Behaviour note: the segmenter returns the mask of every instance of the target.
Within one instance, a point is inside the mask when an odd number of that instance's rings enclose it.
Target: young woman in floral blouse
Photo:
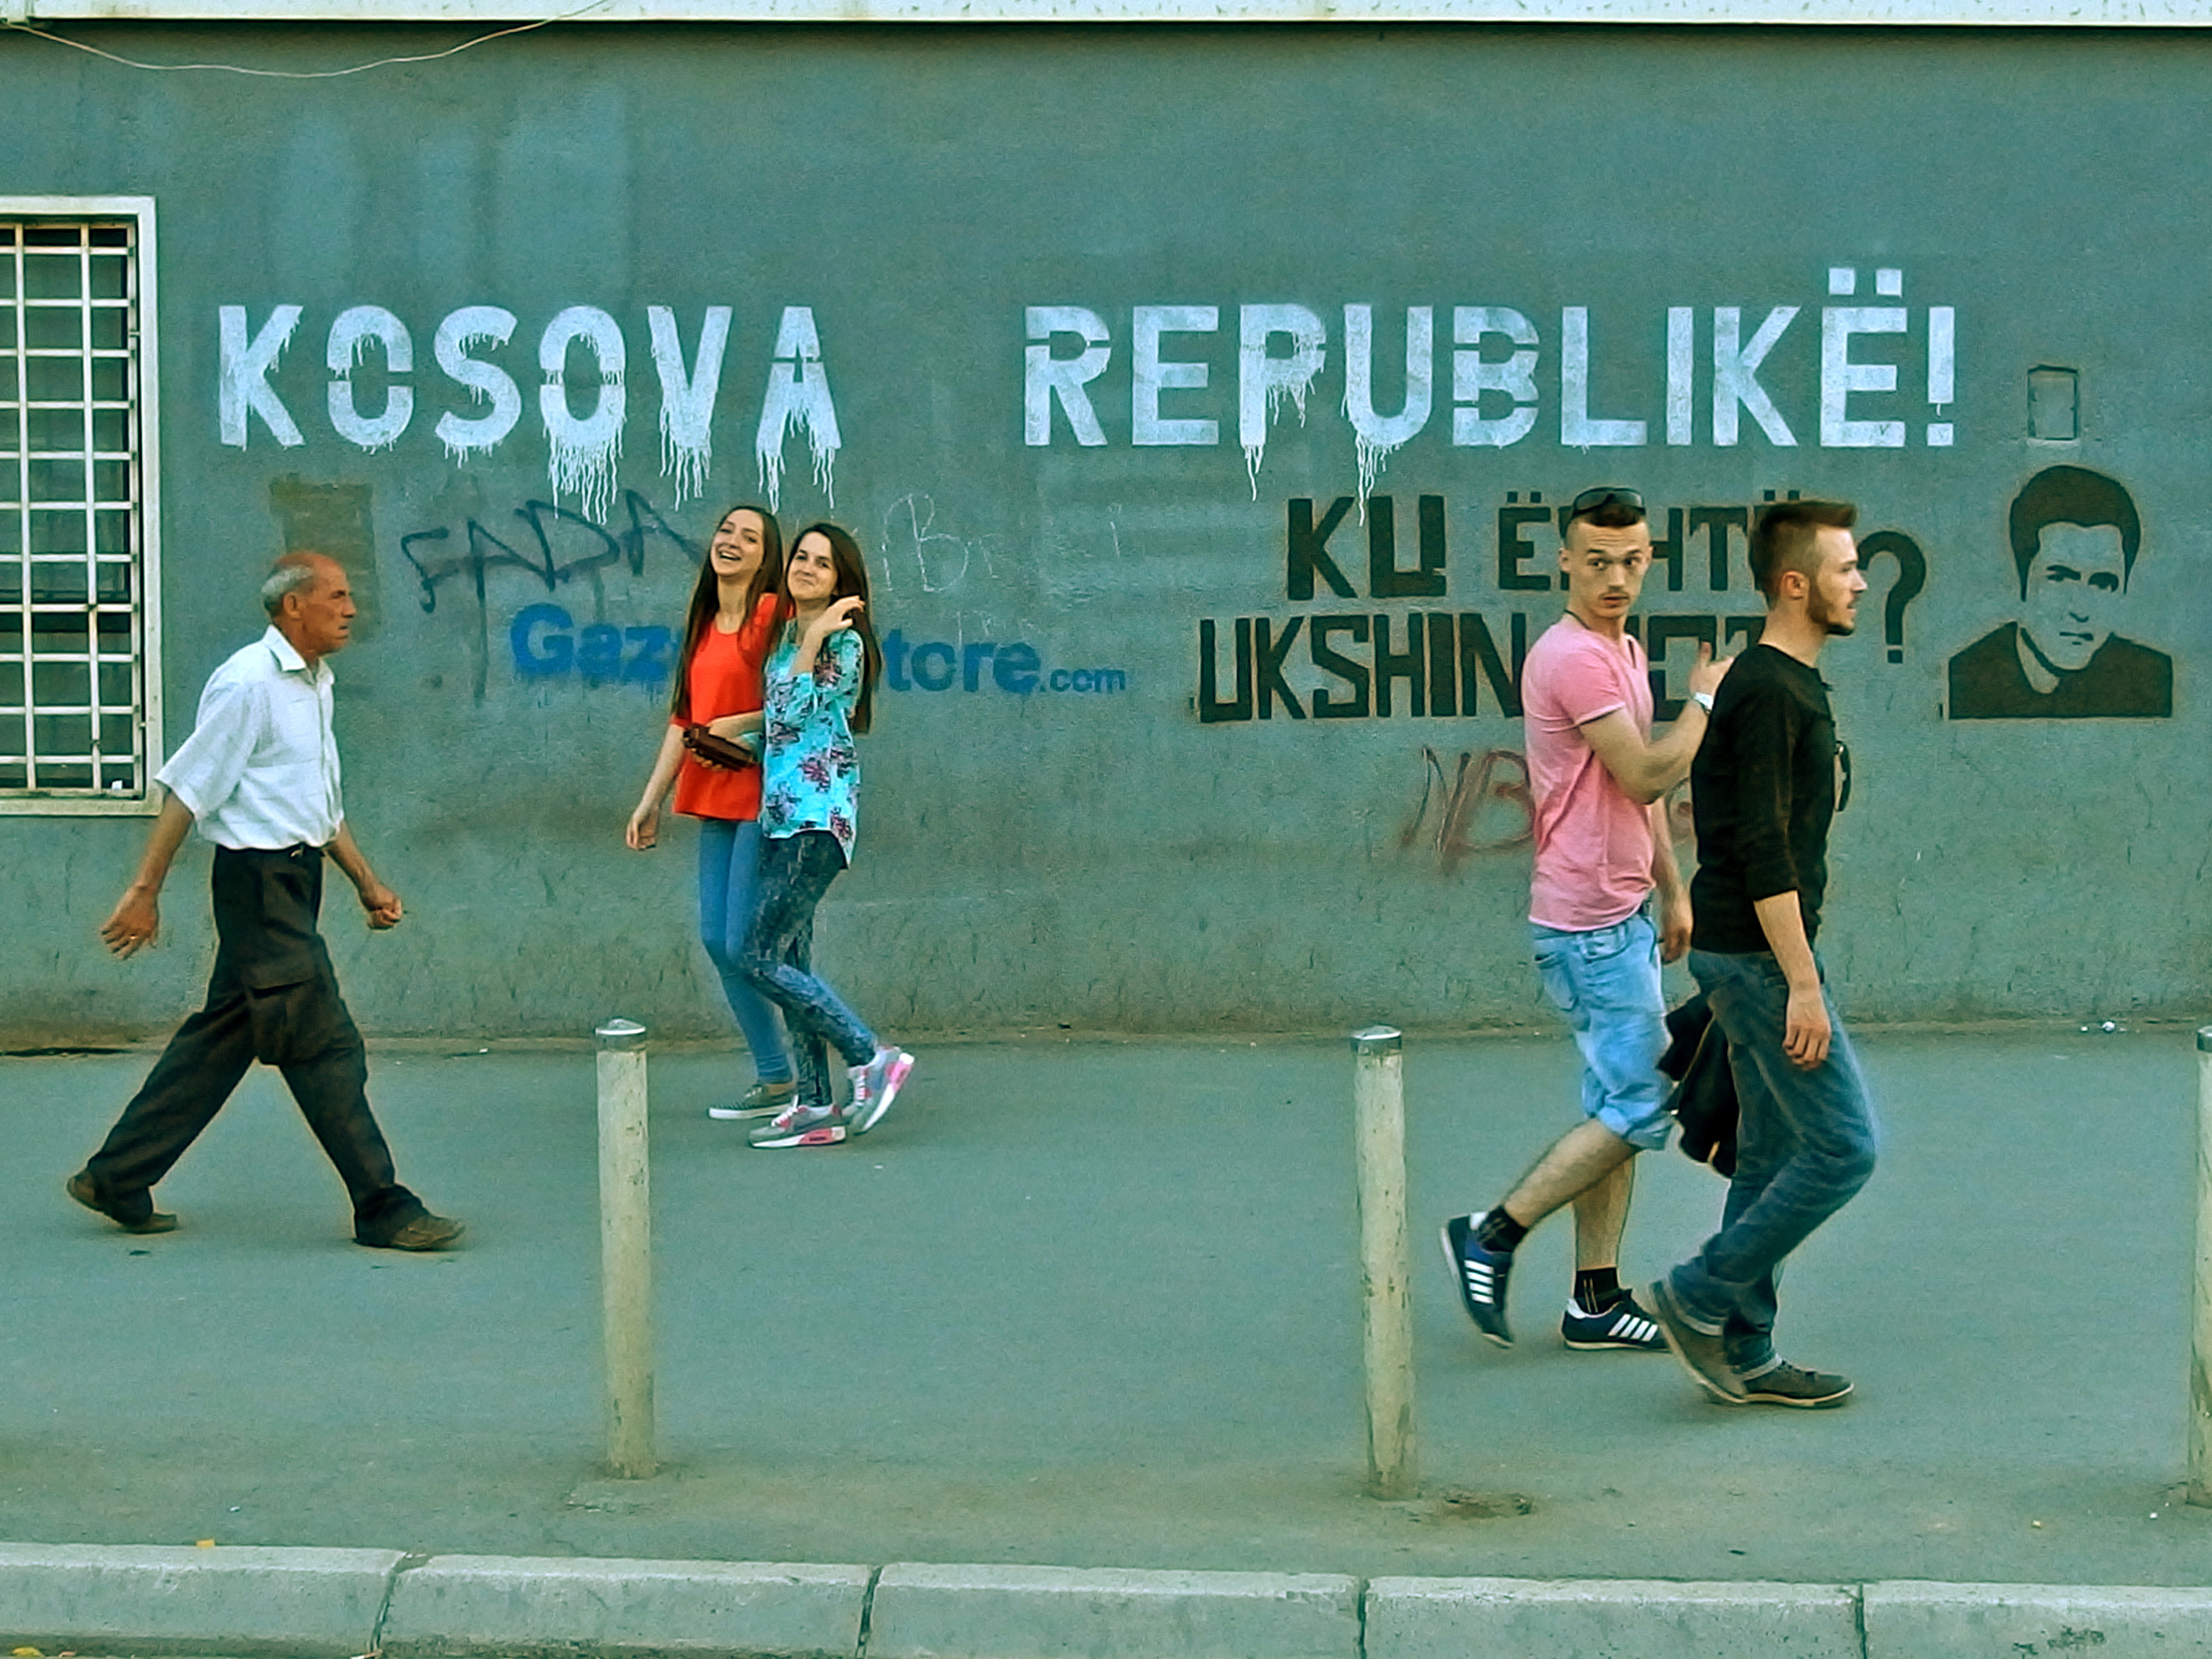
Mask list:
[[[787,561],[778,615],[788,620],[764,671],[763,776],[760,822],[763,844],[756,905],[740,969],[748,981],[782,1011],[797,1052],[799,1085],[793,1105],[748,1137],[755,1147],[829,1146],[872,1128],[889,1109],[915,1064],[909,1053],[882,1043],[810,967],[814,911],[833,879],[848,866],[855,837],[858,772],[853,734],[867,731],[881,658],[866,608],[868,584],[864,558],[850,534],[825,522],[800,532]],[[835,1044],[848,1065],[852,1101],[842,1110],[831,1097],[825,1044]]]

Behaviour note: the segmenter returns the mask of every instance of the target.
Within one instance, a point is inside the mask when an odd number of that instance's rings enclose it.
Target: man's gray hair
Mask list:
[[[307,589],[316,580],[319,571],[313,562],[299,555],[288,555],[278,561],[261,586],[260,596],[266,612],[273,618],[280,613],[284,596]]]

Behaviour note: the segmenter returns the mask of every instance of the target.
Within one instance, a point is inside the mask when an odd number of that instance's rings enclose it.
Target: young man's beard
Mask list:
[[[1832,635],[1848,635],[1855,631],[1855,620],[1850,617],[1848,608],[1840,608],[1832,605],[1826,595],[1816,590],[1808,608],[1808,619]]]

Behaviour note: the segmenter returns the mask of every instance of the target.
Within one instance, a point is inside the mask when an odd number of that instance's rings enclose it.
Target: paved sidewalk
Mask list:
[[[377,1050],[373,1091],[411,1184],[472,1224],[471,1247],[452,1258],[403,1258],[350,1245],[337,1185],[272,1075],[259,1072],[161,1193],[185,1225],[168,1237],[129,1238],[68,1204],[59,1189],[150,1061],[150,1054],[0,1060],[0,1247],[11,1267],[0,1352],[0,1537],[56,1542],[316,1545],[452,1553],[826,1562],[963,1561],[1382,1574],[2187,1584],[2205,1582],[2212,1515],[2181,1507],[2194,1060],[2186,1032],[2099,1036],[2046,1027],[1995,1035],[1874,1035],[1863,1042],[1890,1135],[1874,1185],[1802,1253],[1785,1288],[1785,1352],[1856,1376],[1861,1396],[1843,1412],[1730,1411],[1705,1404],[1664,1357],[1568,1353],[1555,1338],[1569,1242],[1564,1218],[1533,1238],[1515,1285],[1516,1351],[1481,1344],[1460,1313],[1431,1240],[1442,1215],[1490,1201],[1567,1120],[1576,1060],[1564,1038],[1413,1039],[1407,1051],[1420,1436],[1431,1484],[1528,1493],[1533,1514],[1490,1521],[1362,1499],[1347,1045],[1331,1040],[924,1044],[915,1088],[873,1136],[825,1153],[754,1153],[701,1110],[734,1081],[727,1055],[671,1053],[653,1060],[661,1438],[669,1473],[640,1486],[598,1478],[592,1059],[586,1053]],[[1645,1160],[1627,1267],[1646,1278],[1698,1240],[1718,1211],[1719,1182],[1671,1152]]]
[[[1635,1659],[2004,1659],[2099,1649],[2102,1659],[2203,1659],[2212,1651],[2212,1591],[2205,1589],[1887,1582],[1795,1584],[1759,1581],[1580,1580],[1087,1569],[975,1564],[799,1564],[424,1555],[398,1551],[0,1545],[0,1644],[79,1655],[264,1656],[264,1659],[1529,1659],[1633,1655]]]

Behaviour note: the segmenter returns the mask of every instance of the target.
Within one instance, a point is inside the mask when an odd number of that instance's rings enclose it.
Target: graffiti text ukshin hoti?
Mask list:
[[[1495,509],[1493,556],[1483,571],[1504,601],[1479,609],[1446,609],[1434,603],[1451,596],[1449,512],[1441,495],[1417,498],[1411,546],[1401,549],[1397,502],[1389,495],[1369,498],[1364,527],[1352,522],[1355,498],[1286,502],[1284,582],[1286,599],[1328,610],[1198,621],[1195,710],[1201,722],[1521,715],[1520,672],[1531,639],[1558,616],[1532,599],[1565,586],[1554,564],[1565,507],[1516,490]],[[1711,503],[1652,510],[1654,562],[1644,590],[1647,611],[1627,620],[1648,653],[1657,719],[1673,720],[1682,708],[1668,683],[1668,651],[1676,641],[1703,642],[1726,656],[1756,638],[1764,617],[1748,568],[1748,536],[1758,507]],[[1860,538],[1868,566],[1886,555],[1898,568],[1883,621],[1892,662],[1903,659],[1905,606],[1923,587],[1927,560],[1911,537],[1886,529]],[[1649,610],[1655,597],[1688,590],[1741,595],[1743,610]],[[1338,601],[1428,601],[1398,611],[1353,610]],[[1462,593],[1480,585],[1462,572]]]

